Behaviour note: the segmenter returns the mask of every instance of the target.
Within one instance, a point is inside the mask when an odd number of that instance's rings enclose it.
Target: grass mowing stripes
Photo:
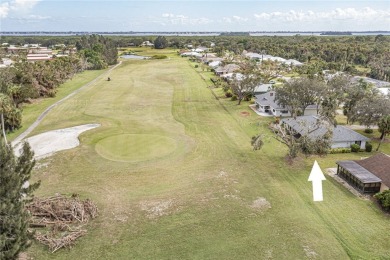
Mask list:
[[[62,152],[40,163],[49,163],[35,171],[34,178],[43,180],[38,195],[51,195],[55,193],[78,193],[97,202],[100,209],[100,216],[88,226],[88,235],[82,238],[73,249],[51,254],[35,243],[28,254],[36,259],[308,259],[389,258],[390,221],[370,202],[355,197],[330,178],[324,182],[324,200],[321,204],[312,202],[311,184],[307,180],[314,159],[323,167],[334,167],[335,160],[360,157],[354,154],[330,155],[324,158],[300,158],[291,166],[285,162],[286,147],[269,137],[261,151],[253,152],[250,145],[250,137],[260,131],[270,136],[267,126],[271,119],[260,118],[249,109],[246,102],[239,106],[225,98],[216,99],[207,84],[185,59],[169,54],[170,59],[156,60],[127,61],[111,73],[112,82],[102,81],[55,108],[35,131],[39,132],[86,123],[101,123],[101,127],[82,134],[80,147]],[[96,149],[108,139],[118,137],[116,141],[103,145],[118,156],[127,138],[134,137],[162,136],[174,140],[176,144],[174,151],[160,158],[150,158],[146,160],[112,161],[100,156]],[[253,208],[253,202],[264,197],[272,207],[260,210]],[[163,141],[149,144],[157,150],[170,148]],[[126,151],[126,156],[141,156],[135,149]],[[217,88],[214,95],[223,96]]]

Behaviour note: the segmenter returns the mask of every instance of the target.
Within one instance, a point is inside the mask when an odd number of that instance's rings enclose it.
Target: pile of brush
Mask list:
[[[78,195],[72,195],[70,198],[62,195],[57,195],[49,198],[35,198],[27,205],[27,209],[31,212],[32,218],[30,225],[31,228],[41,228],[41,230],[34,233],[34,238],[40,242],[48,246],[52,252],[54,252],[61,248],[69,248],[73,246],[76,239],[86,234],[87,232],[83,227],[89,220],[95,218],[98,214],[98,208],[90,199],[82,200],[81,201]]]

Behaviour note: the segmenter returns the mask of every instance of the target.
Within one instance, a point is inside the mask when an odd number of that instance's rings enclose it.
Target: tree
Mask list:
[[[279,124],[275,124],[271,129],[273,131],[274,135],[273,137],[280,142],[284,144],[288,147],[288,157],[292,159],[296,158],[298,155],[299,149],[299,145],[296,141],[295,137]]]
[[[295,79],[285,83],[283,86],[275,89],[276,93],[275,101],[276,101],[282,106],[287,108],[293,117],[297,116],[304,113],[307,107],[310,105],[319,103],[320,97],[322,96],[321,91],[326,87],[323,82],[321,82],[315,79],[299,78],[300,79]]]
[[[24,143],[20,157],[16,158],[11,145],[7,144],[2,140],[0,140],[0,228],[0,259],[15,259],[21,251],[22,252],[30,246],[30,241],[32,234],[28,232],[29,213],[25,208],[25,204],[31,199],[33,191],[37,189],[40,183],[38,182],[34,184],[27,185],[31,175],[31,171],[35,164],[30,146],[26,143]]]
[[[378,130],[381,134],[380,141],[376,150],[377,152],[379,149],[381,144],[384,140],[386,135],[389,135],[390,133],[390,115],[386,115],[382,117],[378,124]]]
[[[10,97],[7,95],[0,93],[0,112],[1,128],[3,133],[4,139],[5,137],[5,131],[7,130],[12,131],[16,128],[20,127],[21,123],[21,113],[20,109],[16,108],[13,103]]]
[[[387,211],[389,211],[390,209],[390,190],[386,190],[380,193],[375,194],[374,196],[379,202],[383,208],[384,209]]]
[[[168,46],[168,42],[166,38],[164,37],[166,36],[159,36],[155,39],[154,43],[154,47],[157,49],[163,49],[167,47]]]
[[[351,110],[351,114],[350,119],[353,122],[358,122],[362,125],[364,125],[368,128],[373,125],[377,125],[382,117],[390,114],[390,100],[383,95],[367,95],[360,100]]]
[[[232,78],[229,83],[229,85],[232,91],[237,97],[238,105],[240,105],[243,99],[249,95],[252,95],[256,86],[260,84],[261,79],[256,67],[256,64],[251,61],[245,61],[240,64],[241,69],[239,70],[239,74],[234,73]]]
[[[357,83],[353,84],[350,88],[345,89],[346,93],[343,112],[347,117],[347,123],[352,123],[353,121],[353,117],[355,112],[354,110],[355,108],[363,98],[368,97],[371,95],[375,95],[375,91],[373,92],[374,87],[362,79],[360,79]]]
[[[333,77],[326,82],[326,86],[322,93],[320,100],[319,114],[335,125],[337,124],[336,120],[337,110],[342,102],[344,101],[344,96],[345,90],[349,87],[350,83],[350,79],[346,76],[342,75],[337,76]]]
[[[252,135],[251,144],[252,146],[254,151],[259,150],[263,147],[264,143],[263,138],[264,140],[264,135],[260,134],[259,135],[253,136]]]

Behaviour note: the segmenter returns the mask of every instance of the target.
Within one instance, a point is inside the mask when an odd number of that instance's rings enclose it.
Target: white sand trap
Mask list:
[[[99,127],[101,124],[88,124],[67,128],[50,131],[30,137],[25,139],[30,145],[35,154],[36,159],[44,158],[50,156],[56,152],[69,149],[76,147],[80,144],[78,137],[80,134],[88,130]],[[22,143],[13,144],[16,155],[20,154],[19,150],[21,149]]]

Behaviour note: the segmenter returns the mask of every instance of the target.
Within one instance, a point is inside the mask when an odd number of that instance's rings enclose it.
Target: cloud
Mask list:
[[[172,24],[173,25],[204,25],[214,22],[211,19],[203,17],[197,18],[193,18],[180,14],[163,13],[162,16],[164,20],[165,21],[158,22],[162,25]]]
[[[34,20],[44,20],[51,19],[51,17],[49,16],[31,15],[30,15],[25,19]]]
[[[37,3],[41,1],[42,0],[15,0],[11,1],[11,9],[18,11],[19,10],[25,10],[32,9]]]
[[[248,21],[248,18],[244,18],[239,16],[234,15],[236,16],[232,16],[233,20],[235,20],[237,22],[244,22]]]
[[[6,18],[8,15],[10,9],[9,4],[10,3],[4,2],[6,3],[2,3],[0,6],[0,18]]]
[[[355,20],[359,21],[382,20],[390,20],[390,10],[376,10],[369,7],[366,7],[361,9],[351,8],[337,8],[333,10],[326,12],[303,11],[299,11],[291,10],[287,12],[274,12],[266,13],[254,14],[255,19],[260,21],[264,21],[275,20],[286,22],[310,22],[321,21],[344,20]]]
[[[235,15],[234,15],[230,17],[224,17],[220,20],[219,21],[220,23],[235,24],[241,24],[246,22],[250,19],[242,17]]]
[[[3,1],[0,6],[0,18],[6,18],[10,12],[11,11],[17,12],[20,11],[28,11],[34,7],[37,3],[41,1],[42,0],[14,0],[10,1]]]

